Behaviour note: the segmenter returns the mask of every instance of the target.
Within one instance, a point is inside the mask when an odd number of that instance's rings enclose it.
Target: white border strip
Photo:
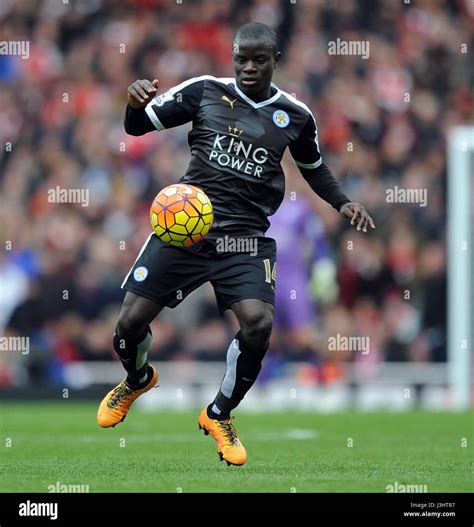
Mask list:
[[[309,164],[307,164],[301,163],[295,160],[295,164],[299,167],[307,169],[314,169],[319,167],[322,163],[322,158],[320,158],[317,162]]]
[[[136,259],[130,269],[123,282],[122,283],[121,288],[122,290],[131,273],[138,260],[144,251],[151,237],[154,233],[155,232],[151,232],[150,234],[143,245]]]
[[[159,132],[165,129],[164,125],[161,122],[155,113],[152,107],[153,105],[153,99],[145,108],[145,110],[150,120]]]
[[[268,99],[257,103],[244,94],[237,85],[236,80],[232,78],[232,83],[235,89],[239,96],[243,99],[249,104],[256,109],[267,105],[272,103],[279,99],[282,94],[281,90],[273,83],[270,85],[277,90],[275,95]]]

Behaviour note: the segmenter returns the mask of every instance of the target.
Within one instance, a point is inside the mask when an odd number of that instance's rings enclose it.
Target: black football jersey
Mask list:
[[[188,140],[191,150],[191,162],[180,182],[192,184],[204,190],[212,202],[215,216],[213,226],[208,238],[223,236],[263,236],[269,225],[268,217],[276,212],[283,199],[285,186],[284,174],[280,164],[284,151],[288,147],[297,165],[302,168],[317,168],[322,162],[319,148],[316,122],[308,107],[272,83],[272,96],[267,100],[255,103],[239,89],[234,78],[217,78],[207,75],[188,80],[155,97],[145,108],[146,113],[158,131],[178,126],[192,121],[192,129],[189,133]]]

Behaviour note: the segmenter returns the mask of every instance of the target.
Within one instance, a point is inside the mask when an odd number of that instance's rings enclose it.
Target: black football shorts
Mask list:
[[[154,301],[163,306],[174,308],[193,291],[209,280],[214,288],[220,315],[234,303],[244,299],[259,299],[274,305],[275,301],[276,257],[276,243],[274,239],[265,237],[245,238],[236,238],[226,237],[211,241],[206,239],[188,248],[175,247],[160,240],[153,232],[145,242],[136,260],[122,284],[121,288]]]

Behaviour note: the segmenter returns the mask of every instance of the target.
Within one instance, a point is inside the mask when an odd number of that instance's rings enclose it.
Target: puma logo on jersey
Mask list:
[[[224,94],[221,98],[221,100],[222,100],[229,103],[232,109],[234,108],[234,104],[237,100],[238,99],[231,100],[225,95]]]

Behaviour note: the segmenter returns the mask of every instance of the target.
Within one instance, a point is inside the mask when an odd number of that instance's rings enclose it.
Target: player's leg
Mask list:
[[[263,358],[268,348],[272,325],[274,310],[273,305],[258,299],[244,299],[230,305],[238,319],[241,328],[230,345],[227,354],[227,366],[224,378],[215,400],[203,410],[198,419],[199,427],[213,436],[217,443],[220,458],[227,461],[228,465],[242,465],[246,462],[247,456],[245,448],[242,444],[230,417],[231,410],[237,407],[255,381],[261,369]]]
[[[148,363],[147,357],[152,341],[152,333],[149,325],[164,307],[155,302],[127,290],[122,306],[114,336],[114,348],[124,367],[127,372],[126,384],[133,390],[141,389],[148,383],[153,373]]]
[[[268,349],[273,322],[274,310],[274,305],[258,299],[245,299],[230,305],[231,309],[236,315],[240,326],[240,330],[230,345],[227,352],[227,369],[219,391],[214,401],[208,406],[208,416],[214,419],[228,419],[232,410],[241,402],[256,380],[262,366],[262,361]]]
[[[153,301],[128,291],[125,296],[113,340],[114,348],[127,373],[127,378],[107,394],[100,404],[97,416],[98,424],[105,428],[112,427],[125,419],[132,404],[139,396],[148,391],[156,385],[158,378],[158,373],[155,368],[148,363],[148,352],[151,346],[152,338],[150,324],[162,309],[161,305]]]
[[[237,316],[240,326],[240,330],[231,343],[227,352],[227,369],[219,391],[213,402],[204,408],[198,419],[199,427],[216,439],[219,456],[230,464],[241,465],[245,463],[247,456],[230,417],[231,410],[237,407],[255,381],[260,371],[263,358],[268,348],[274,314],[276,243],[270,237],[258,240],[258,250],[251,253],[230,254],[216,260],[211,282],[214,287],[220,312],[223,313],[227,308],[231,308]]]
[[[138,257],[124,281],[121,287],[127,291],[120,314],[114,337],[114,348],[127,372],[127,378],[107,394],[100,405],[97,419],[100,426],[105,427],[114,426],[125,418],[132,404],[136,398],[156,385],[158,377],[156,369],[148,364],[147,355],[151,345],[152,337],[149,325],[165,305],[172,308],[179,304],[187,295],[208,279],[209,260],[204,257],[166,244],[154,235],[150,235],[142,248]]]

